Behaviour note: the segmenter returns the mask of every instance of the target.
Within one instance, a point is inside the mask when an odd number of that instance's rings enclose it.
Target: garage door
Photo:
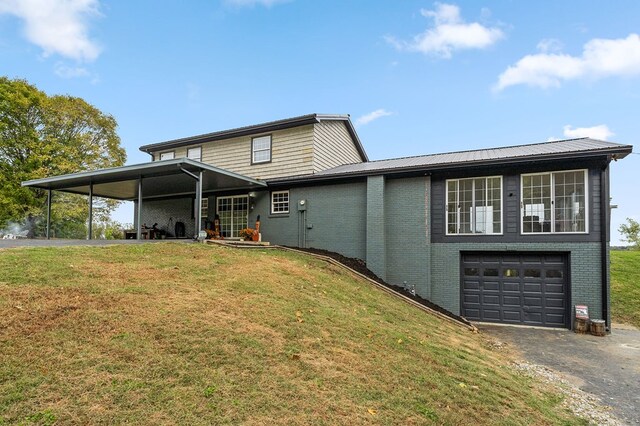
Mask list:
[[[554,327],[568,327],[568,288],[567,255],[559,253],[463,253],[461,259],[461,297],[462,315],[469,320]]]

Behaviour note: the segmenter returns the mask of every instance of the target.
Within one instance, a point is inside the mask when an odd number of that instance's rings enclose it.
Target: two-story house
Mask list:
[[[609,319],[609,162],[625,158],[633,147],[588,138],[376,161],[369,161],[348,116],[314,114],[143,146],[153,159],[150,163],[24,182],[29,186],[135,201],[136,225],[157,223],[171,234],[175,221],[185,224],[187,235],[194,235],[218,214],[224,236],[233,237],[260,217],[263,239],[276,244],[324,249],[366,261],[367,267],[387,282],[415,290],[416,294],[474,321],[571,328],[574,305],[588,304],[592,318]]]

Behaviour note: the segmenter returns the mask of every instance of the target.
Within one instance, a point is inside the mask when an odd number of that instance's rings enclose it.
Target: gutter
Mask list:
[[[609,191],[608,170],[611,156],[608,156],[608,160],[603,168],[600,172],[601,200],[600,213],[601,245],[601,289],[602,311],[602,315],[605,322],[605,328],[609,333],[611,330],[611,324],[609,318],[609,296],[608,275],[609,263],[607,259],[607,242],[610,223],[609,222],[610,213],[609,204]]]

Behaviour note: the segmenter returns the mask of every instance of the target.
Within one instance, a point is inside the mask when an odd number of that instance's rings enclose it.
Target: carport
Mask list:
[[[201,205],[203,193],[216,191],[251,190],[266,187],[266,183],[223,169],[186,158],[174,159],[70,174],[22,182],[22,186],[44,189],[48,191],[46,238],[50,239],[51,205],[53,190],[87,196],[89,205],[89,222],[87,238],[92,240],[93,198],[98,197],[137,202],[136,225],[137,239],[141,239],[142,235],[141,213],[146,200],[179,196],[194,196],[197,207]],[[197,235],[202,229],[201,208],[195,211]]]

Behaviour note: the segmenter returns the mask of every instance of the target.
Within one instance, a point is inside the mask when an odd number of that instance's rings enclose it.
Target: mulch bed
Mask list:
[[[409,290],[403,287],[397,286],[387,283],[381,279],[366,267],[366,262],[360,259],[347,257],[337,253],[325,250],[312,248],[308,248],[290,247],[290,248],[329,257],[358,272],[390,289],[407,297],[427,307],[443,314],[467,325],[472,325],[469,321],[462,317],[453,313],[434,303],[417,295],[412,294]]]

